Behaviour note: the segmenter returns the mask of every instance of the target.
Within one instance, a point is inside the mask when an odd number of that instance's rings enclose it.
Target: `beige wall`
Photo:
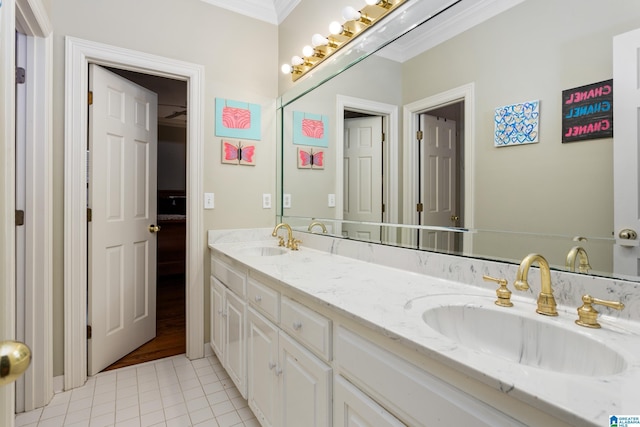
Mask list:
[[[606,8],[599,0],[537,0],[525,2],[404,64],[404,102],[409,103],[473,81],[476,92],[475,174],[473,178],[477,191],[475,201],[476,220],[474,227],[480,229],[516,230],[553,234],[611,237],[613,229],[613,215],[612,138],[562,144],[561,140],[562,90],[584,85],[612,78],[612,36],[639,27],[640,11],[635,0],[624,0],[607,3]],[[540,99],[540,143],[522,146],[494,148],[493,143],[493,112],[497,106]]]
[[[277,96],[277,26],[217,8],[199,0],[183,0],[178,2],[166,0],[91,0],[57,0],[50,9],[54,32],[54,230],[54,375],[63,374],[63,239],[64,133],[64,36],[70,36],[198,64],[205,66],[204,178],[203,192],[215,192],[216,209],[204,211],[204,234],[209,228],[264,227],[274,225],[275,209],[267,210],[261,208],[262,193],[275,194],[275,100]],[[214,100],[217,96],[262,105],[262,140],[257,143],[257,166],[251,167],[222,165],[220,161],[220,138],[214,135]],[[205,282],[208,283],[209,264],[203,260]],[[205,321],[205,342],[208,335],[208,315]],[[208,302],[208,287],[203,284]]]

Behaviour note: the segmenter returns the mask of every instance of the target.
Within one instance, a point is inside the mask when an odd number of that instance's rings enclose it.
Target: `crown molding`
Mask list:
[[[301,0],[235,0],[231,2],[227,0],[201,0],[207,3],[222,8],[247,16],[276,25],[280,24],[293,9],[298,5]]]

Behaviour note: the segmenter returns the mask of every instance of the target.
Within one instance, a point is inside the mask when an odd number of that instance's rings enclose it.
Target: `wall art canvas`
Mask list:
[[[303,169],[324,169],[324,153],[325,153],[323,149],[318,149],[298,147],[297,151],[298,157],[298,168]]]
[[[321,147],[328,147],[328,116],[293,111],[293,143],[297,145],[301,145]]]
[[[240,141],[234,142],[226,140],[222,140],[222,163],[237,165],[247,165],[251,166],[255,165],[255,151],[256,149],[255,144],[248,144]]]
[[[215,98],[215,134],[218,136],[241,139],[261,140],[261,109],[260,105],[219,98]]]
[[[538,143],[540,114],[540,104],[539,100],[520,103],[508,105],[496,108],[494,118],[494,145],[497,147]]]

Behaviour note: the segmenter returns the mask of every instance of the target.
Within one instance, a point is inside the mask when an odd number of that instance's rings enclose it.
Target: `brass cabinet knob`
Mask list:
[[[156,233],[160,231],[161,229],[161,227],[153,224],[149,226],[149,232],[154,233]]]
[[[601,326],[597,321],[598,312],[592,306],[592,304],[597,304],[602,305],[619,310],[621,310],[625,307],[623,303],[614,301],[608,301],[595,298],[587,294],[582,297],[583,305],[577,309],[578,315],[579,318],[574,322],[581,326],[592,328],[600,328]]]
[[[8,340],[0,342],[0,386],[12,383],[22,375],[26,371],[30,364],[31,360],[31,352],[28,346],[22,342]]]

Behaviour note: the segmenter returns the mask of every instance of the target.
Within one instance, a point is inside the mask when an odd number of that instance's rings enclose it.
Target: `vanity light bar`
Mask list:
[[[350,42],[408,0],[366,0],[366,4],[359,12],[352,7],[347,7],[342,11],[345,22],[341,24],[335,20],[330,26],[330,34],[325,37],[316,33],[312,38],[312,45],[303,47],[303,56],[293,56],[290,64],[284,64],[281,69],[285,73],[291,73],[293,81],[296,81]]]

